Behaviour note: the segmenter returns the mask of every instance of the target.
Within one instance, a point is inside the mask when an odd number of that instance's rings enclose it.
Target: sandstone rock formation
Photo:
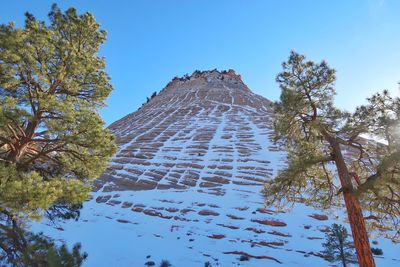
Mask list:
[[[270,135],[271,102],[266,99],[251,92],[234,71],[225,72],[214,71],[196,72],[185,78],[175,78],[155,97],[138,111],[128,115],[109,126],[116,136],[120,150],[112,160],[110,168],[97,182],[97,189],[102,187],[102,191],[169,189],[169,188],[184,189],[189,187],[202,188],[224,195],[225,185],[234,184],[251,185],[261,185],[271,174],[268,161],[252,157],[263,148],[258,137]]]
[[[112,132],[116,135],[119,151],[112,159],[109,168],[96,182],[92,199],[84,204],[79,221],[63,223],[63,231],[56,231],[53,227],[42,226],[41,230],[53,237],[66,240],[71,243],[80,242],[89,255],[87,266],[144,266],[150,257],[155,263],[167,258],[175,267],[202,267],[207,260],[214,266],[327,266],[320,253],[323,235],[336,218],[332,213],[327,216],[319,211],[301,205],[289,213],[277,211],[270,207],[265,207],[260,191],[265,182],[269,181],[284,163],[284,154],[272,141],[272,110],[270,101],[251,92],[234,70],[214,71],[196,71],[191,75],[173,79],[160,93],[153,97],[137,111],[130,114],[110,125]],[[398,264],[389,257],[376,261],[391,266]],[[394,255],[393,247],[383,246],[386,255]]]

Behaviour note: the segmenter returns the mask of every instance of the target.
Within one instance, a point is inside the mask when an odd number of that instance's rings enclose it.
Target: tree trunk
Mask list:
[[[346,261],[344,257],[342,257],[342,263],[343,267],[347,267],[347,265]]]
[[[357,254],[358,262],[360,267],[374,267],[375,265],[374,259],[371,250],[368,235],[366,228],[365,222],[360,204],[356,196],[352,193],[345,190],[343,194],[347,210],[349,220],[352,232],[354,242]]]
[[[20,159],[25,153],[27,146],[27,144],[25,143],[21,144],[21,141],[17,141],[19,142],[15,144],[14,145],[15,148],[11,151],[9,153],[6,158],[7,160],[13,163],[17,163]]]
[[[375,262],[371,250],[367,231],[360,203],[357,197],[354,193],[350,175],[341,151],[340,144],[331,140],[330,141],[333,151],[333,155],[336,166],[343,191],[343,195],[351,228],[359,265],[361,267],[375,267]]]
[[[343,236],[339,236],[340,248],[340,259],[341,257],[343,267],[347,267],[346,258],[344,251],[344,238],[341,237]]]

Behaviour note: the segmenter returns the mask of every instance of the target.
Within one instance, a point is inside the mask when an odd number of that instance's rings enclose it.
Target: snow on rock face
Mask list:
[[[264,182],[272,178],[281,166],[284,155],[270,140],[272,134],[270,101],[252,93],[234,72],[205,71],[182,78],[176,78],[155,97],[138,111],[128,115],[110,126],[117,139],[120,150],[111,160],[109,168],[96,182],[92,199],[84,204],[79,221],[62,223],[63,232],[44,225],[34,226],[53,237],[65,240],[69,243],[81,242],[84,250],[90,255],[84,266],[144,266],[149,260],[158,263],[163,259],[168,260],[176,267],[203,266],[207,260],[215,266],[326,266],[327,262],[322,259],[319,253],[324,232],[337,218],[332,214],[327,215],[308,207],[300,206],[289,213],[278,212],[265,207],[260,191]],[[384,250],[385,258],[377,258],[378,266],[395,266],[399,263],[393,260],[396,248],[384,240],[378,244]],[[240,261],[240,256],[246,256],[250,261]]]
[[[135,190],[164,189],[186,189],[190,187],[198,188],[224,195],[226,188],[222,185],[237,184],[259,185],[272,174],[269,163],[260,152],[267,151],[268,142],[264,140],[270,133],[270,102],[253,94],[239,79],[217,72],[212,72],[194,79],[173,83],[140,110],[112,124],[110,128],[116,136],[120,150],[112,160],[109,169],[97,182],[97,188],[103,187],[102,191]]]

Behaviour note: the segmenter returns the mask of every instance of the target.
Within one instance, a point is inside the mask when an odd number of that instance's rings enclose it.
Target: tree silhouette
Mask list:
[[[354,244],[348,240],[348,233],[345,227],[337,224],[333,224],[330,232],[326,233],[326,240],[323,244],[324,250],[322,253],[326,259],[330,262],[342,262],[343,267],[347,267],[351,263],[355,263],[354,254]]]

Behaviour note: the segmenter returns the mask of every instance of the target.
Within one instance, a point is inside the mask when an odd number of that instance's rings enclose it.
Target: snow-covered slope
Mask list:
[[[195,73],[187,77],[173,79],[162,92],[139,110],[112,124],[109,128],[115,133],[120,150],[112,159],[109,169],[96,183],[92,199],[85,203],[78,222],[68,221],[58,230],[44,224],[34,227],[53,237],[72,243],[81,242],[89,257],[84,266],[145,266],[146,262],[153,261],[158,265],[162,259],[169,260],[174,267],[202,266],[208,261],[214,266],[325,266],[329,265],[319,254],[324,233],[333,222],[338,220],[337,215],[325,214],[300,205],[288,213],[278,212],[264,207],[260,191],[264,182],[275,174],[283,162],[284,154],[269,140],[272,134],[270,101],[252,93],[233,71],[225,72],[209,71]],[[378,240],[378,246],[384,250],[384,257],[376,259],[379,266],[399,266],[400,262],[395,260],[400,247],[383,240]],[[249,256],[250,261],[239,261],[241,255]]]

